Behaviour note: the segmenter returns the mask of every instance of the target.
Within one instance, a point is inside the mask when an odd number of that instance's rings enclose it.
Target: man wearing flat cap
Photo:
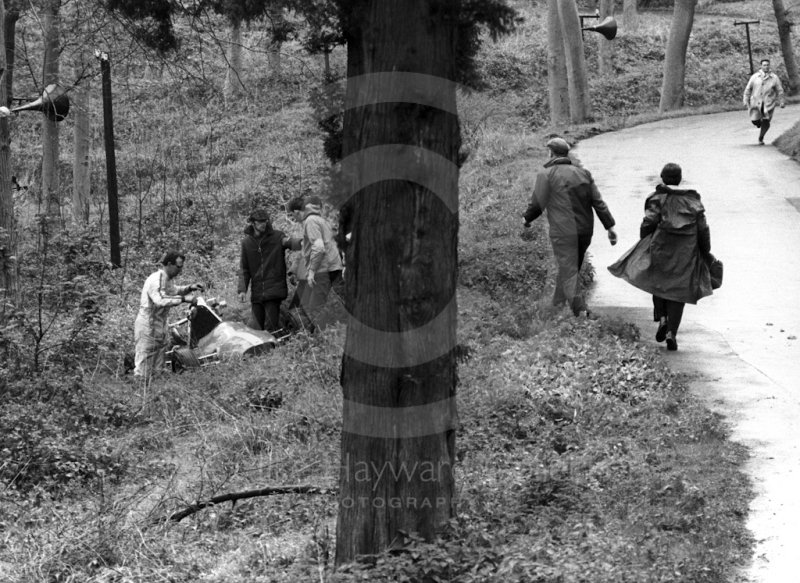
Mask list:
[[[595,318],[589,309],[581,293],[579,274],[586,252],[591,242],[594,226],[594,211],[607,231],[610,244],[616,245],[617,235],[614,229],[615,221],[599,192],[589,171],[573,163],[568,154],[570,149],[569,144],[561,138],[553,138],[546,145],[550,152],[550,160],[544,165],[545,171],[538,174],[530,204],[524,214],[526,228],[546,210],[548,219],[552,247],[558,270],[553,306],[568,304],[576,316],[584,315],[589,318]]]
[[[245,235],[241,244],[241,260],[237,291],[241,302],[245,303],[249,287],[252,316],[257,328],[273,332],[279,328],[280,303],[288,296],[287,275],[285,250],[292,248],[292,240],[281,231],[273,229],[269,215],[266,210],[256,209],[248,217],[248,225],[244,230]]]

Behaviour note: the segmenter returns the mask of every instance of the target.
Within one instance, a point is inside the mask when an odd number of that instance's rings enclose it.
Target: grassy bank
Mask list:
[[[639,331],[620,319],[579,320],[549,307],[555,271],[543,220],[523,232],[520,216],[545,155],[545,136],[556,130],[572,138],[654,119],[669,14],[650,14],[639,33],[619,36],[616,75],[605,79],[595,74],[597,39],[586,38],[596,121],[581,127],[551,128],[548,121],[542,7],[519,3],[526,20],[518,32],[481,53],[482,89],[459,97],[462,131],[471,153],[461,172],[459,263],[459,341],[472,355],[459,369],[458,516],[437,542],[424,543],[410,535],[402,549],[338,572],[332,571],[341,419],[339,372],[344,330],[337,327],[315,337],[301,334],[261,359],[222,364],[139,388],[121,375],[120,356],[131,343],[131,327],[141,284],[162,247],[173,244],[189,251],[185,280],[202,279],[216,296],[233,299],[238,239],[244,216],[254,204],[272,209],[277,227],[290,227],[278,204],[289,197],[323,188],[326,166],[309,98],[319,79],[320,63],[289,47],[301,65],[274,79],[247,78],[254,91],[232,111],[211,90],[173,80],[130,82],[119,93],[119,153],[126,248],[124,273],[102,270],[107,250],[97,201],[96,227],[61,236],[49,257],[37,251],[35,208],[20,203],[24,272],[31,282],[45,265],[52,279],[44,297],[58,297],[60,279],[91,278],[97,316],[70,350],[45,351],[39,371],[29,370],[32,339],[21,330],[4,330],[0,422],[2,501],[0,505],[0,579],[18,582],[205,581],[236,582],[352,581],[731,582],[748,559],[751,541],[743,525],[751,492],[740,470],[747,453],[728,440],[724,421],[703,408],[653,351],[637,343]],[[690,46],[687,100],[700,114],[737,106],[746,79],[741,34],[728,21],[757,5],[740,3],[714,8],[730,12],[699,17]],[[285,484],[312,484],[320,493],[273,495],[205,509],[177,522],[167,520],[175,512],[214,495]],[[73,316],[96,313],[76,299],[76,307],[52,331],[68,333]],[[766,20],[753,39],[774,52]],[[18,167],[35,147],[15,141]],[[220,83],[220,63],[209,62],[208,78]],[[35,317],[35,285],[29,284],[28,310]],[[342,53],[335,53],[332,65],[342,71]]]

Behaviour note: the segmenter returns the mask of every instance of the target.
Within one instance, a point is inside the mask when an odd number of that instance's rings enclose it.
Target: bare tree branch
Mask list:
[[[224,502],[241,500],[255,497],[266,496],[277,494],[319,494],[323,495],[330,494],[334,494],[337,492],[335,488],[324,488],[308,485],[288,485],[284,486],[276,486],[241,492],[228,493],[213,497],[209,500],[204,502],[198,502],[170,515],[167,519],[168,521],[177,522],[201,510]]]

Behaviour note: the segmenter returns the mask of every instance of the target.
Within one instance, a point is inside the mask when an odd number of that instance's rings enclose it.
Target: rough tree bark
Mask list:
[[[693,24],[694,12],[698,0],[675,0],[675,6],[666,51],[662,89],[659,107],[659,111],[663,112],[680,108],[684,100],[685,63],[687,48]]]
[[[430,541],[454,514],[455,479],[456,373],[455,351],[458,208],[458,155],[460,136],[456,107],[455,62],[458,2],[454,0],[361,0],[353,9],[347,25],[348,81],[343,141],[343,161],[347,222],[343,227],[352,235],[346,258],[349,319],[341,375],[344,402],[336,554],[337,564],[352,561],[357,555],[379,553],[400,538],[399,531],[416,531]]]
[[[84,64],[79,64],[75,69],[75,77],[80,80],[75,84],[71,93],[71,109],[73,113],[74,125],[73,194],[72,205],[72,220],[74,225],[85,224],[89,222],[90,175],[90,155],[92,139],[91,133],[90,102],[90,77],[86,76],[81,78],[85,71]]]
[[[638,0],[623,0],[623,15],[624,29],[626,33],[630,32],[630,33],[638,31],[639,26],[639,18],[637,6]]]
[[[21,13],[19,0],[6,0],[7,9],[5,15],[4,28],[6,69],[5,74],[6,98],[6,105],[10,108],[13,95],[13,77],[15,61],[15,37],[16,25]]]
[[[557,125],[568,122],[570,118],[569,91],[564,40],[561,25],[558,8],[558,0],[548,0],[548,70],[549,90],[550,124]]]
[[[14,262],[9,259],[16,255],[16,227],[15,223],[13,194],[11,188],[10,153],[10,139],[8,118],[0,118],[0,230],[0,285],[0,302],[7,302],[16,303],[16,271]],[[4,3],[0,1],[0,47],[5,45],[5,12]],[[0,103],[7,103],[6,83],[0,83]],[[6,51],[0,51],[0,68],[6,68]],[[0,307],[0,320],[5,311]]]
[[[600,74],[605,76],[613,74],[613,70],[615,54],[615,40],[608,40],[600,34],[593,35],[598,37],[599,47],[598,57]],[[600,13],[598,22],[602,22],[607,17],[615,15],[615,0],[600,0],[599,9]]]
[[[566,61],[570,99],[570,115],[572,123],[583,123],[591,117],[591,106],[585,56],[579,16],[575,0],[558,0],[559,15],[561,22],[561,27],[565,45]]]
[[[794,53],[791,38],[791,31],[793,24],[789,18],[789,12],[784,7],[783,0],[773,0],[773,6],[777,23],[780,42],[785,66],[788,78],[788,84],[787,93],[794,96],[800,92],[800,75]]]
[[[227,58],[228,62],[228,67],[225,80],[224,91],[226,102],[229,102],[239,96],[244,89],[242,81],[242,33],[240,21],[233,21],[230,26],[229,45]]]
[[[60,216],[61,206],[58,175],[59,147],[59,132],[58,123],[44,116],[42,131],[43,156],[42,163],[42,183],[41,196],[45,198],[40,203],[45,205],[45,211],[48,216]],[[43,69],[43,87],[59,82],[59,74],[60,70],[59,61],[60,27],[59,0],[48,0],[44,7],[44,28],[45,50]]]

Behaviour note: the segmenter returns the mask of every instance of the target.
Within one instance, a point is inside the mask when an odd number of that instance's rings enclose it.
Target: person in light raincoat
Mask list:
[[[670,163],[665,165],[661,173],[663,184],[659,184],[645,202],[645,216],[640,227],[640,241],[608,269],[612,274],[653,295],[654,321],[659,322],[655,340],[661,342],[666,341],[668,350],[677,350],[677,335],[686,303],[695,304],[702,298],[712,294],[711,278],[708,265],[713,259],[710,252],[710,233],[700,195],[694,190],[675,189],[683,179],[680,165]]]
[[[761,71],[752,75],[746,87],[743,97],[744,104],[749,110],[751,121],[756,127],[760,128],[758,143],[763,146],[765,135],[770,127],[771,121],[775,107],[779,103],[781,108],[785,108],[784,91],[780,79],[770,71],[770,59],[761,59]]]
[[[135,377],[148,378],[164,368],[165,354],[169,343],[167,319],[171,308],[185,302],[193,302],[191,292],[203,290],[203,286],[199,283],[183,286],[176,286],[173,280],[182,271],[185,259],[184,255],[175,251],[169,251],[161,258],[162,268],[148,277],[145,282],[141,293],[139,310],[134,327],[135,349]]]
[[[312,195],[304,199],[303,211],[294,210],[295,217],[303,223],[303,237],[301,247],[307,285],[307,289],[302,298],[302,306],[309,321],[313,327],[322,327],[321,317],[331,288],[337,285],[342,277],[343,266],[333,230],[328,221],[321,215],[322,201],[319,196]]]

